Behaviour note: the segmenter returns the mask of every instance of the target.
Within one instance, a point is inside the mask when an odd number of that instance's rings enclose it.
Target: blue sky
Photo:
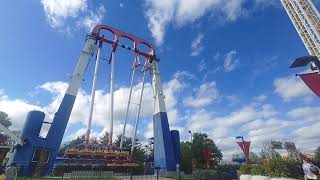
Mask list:
[[[188,131],[209,133],[227,158],[239,150],[234,142],[234,136],[243,135],[252,141],[253,151],[260,151],[262,142],[268,139],[288,139],[296,142],[298,148],[304,151],[311,151],[319,145],[320,124],[316,115],[320,108],[318,100],[294,74],[305,69],[292,70],[288,68],[293,59],[308,53],[279,1],[261,0],[209,0],[205,1],[183,0],[144,0],[102,1],[74,0],[70,1],[50,0],[11,1],[5,0],[0,7],[0,20],[3,25],[0,31],[1,66],[0,77],[0,109],[8,113],[14,122],[12,129],[21,128],[27,112],[33,109],[45,110],[48,121],[57,108],[67,86],[68,76],[73,70],[83,47],[86,34],[95,24],[106,24],[123,30],[152,42],[156,48],[160,63],[161,76],[163,83],[171,128],[180,130],[182,140],[188,140]],[[133,56],[125,50],[118,50],[116,58],[116,112],[115,132],[120,132],[129,85],[130,66]],[[64,140],[67,141],[85,132],[94,61],[91,61],[69,123]],[[108,128],[108,95],[109,65],[103,61],[99,74],[97,97],[93,126],[93,136],[98,136]],[[150,84],[147,84],[141,121],[138,133],[141,140],[152,136],[152,104]],[[102,58],[109,58],[110,47],[105,47]],[[131,113],[130,123],[133,123],[134,108]],[[132,134],[133,127],[129,126],[128,135]],[[138,94],[139,83],[135,88]]]

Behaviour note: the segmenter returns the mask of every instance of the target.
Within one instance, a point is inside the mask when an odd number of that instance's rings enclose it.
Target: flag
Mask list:
[[[203,153],[204,159],[207,161],[205,162],[209,162],[210,161],[212,157],[211,154],[211,150],[209,149],[205,149],[204,151],[203,149]]]
[[[318,72],[314,72],[316,73],[299,74],[300,77],[305,83],[316,95],[320,97],[320,76]]]
[[[250,146],[251,142],[249,141],[244,141],[242,142],[237,142],[237,143],[240,147],[244,154],[246,158],[247,161],[249,158]]]

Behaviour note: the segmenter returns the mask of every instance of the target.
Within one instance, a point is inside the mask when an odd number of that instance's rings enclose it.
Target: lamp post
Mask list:
[[[191,130],[187,131],[190,133],[190,142],[191,156],[192,161],[191,162],[192,166],[191,173],[195,172],[192,170],[195,169],[195,161],[196,161],[194,157],[193,159],[192,143],[193,145],[193,134]]]
[[[300,57],[296,59],[295,60],[290,67],[291,68],[303,67],[308,65],[309,63],[310,65],[310,69],[313,71],[315,71],[319,69],[320,67],[320,62],[318,58],[319,57],[313,56],[302,56],[304,57]]]
[[[190,133],[190,142],[192,145],[192,142],[193,138],[192,140],[193,136],[192,138],[193,135],[191,130],[187,131]]]
[[[320,60],[315,56],[304,56],[296,59],[290,67],[291,68],[304,67],[309,65],[310,63],[310,68],[312,71],[307,73],[297,74],[297,76],[299,76],[309,88],[314,93],[318,96],[320,97],[320,76],[319,72],[320,68]]]

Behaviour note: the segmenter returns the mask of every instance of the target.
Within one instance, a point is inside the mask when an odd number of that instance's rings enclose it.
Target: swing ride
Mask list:
[[[79,61],[71,77],[69,85],[60,105],[58,110],[55,114],[52,122],[44,122],[45,114],[40,111],[33,111],[29,112],[22,132],[19,137],[19,143],[14,147],[13,154],[8,163],[15,162],[17,166],[24,167],[19,173],[20,176],[31,176],[36,173],[42,175],[48,175],[52,172],[66,127],[77,95],[87,67],[92,56],[96,53],[95,66],[92,85],[90,103],[85,140],[84,144],[75,148],[66,150],[65,155],[65,164],[85,164],[111,166],[128,166],[132,167],[137,166],[137,162],[134,157],[133,151],[135,146],[138,127],[145,85],[146,75],[150,73],[153,93],[149,95],[153,97],[153,101],[154,161],[154,166],[163,172],[176,171],[176,167],[179,167],[180,161],[180,141],[179,132],[175,130],[170,131],[159,70],[158,66],[159,60],[156,56],[154,47],[147,41],[127,33],[106,25],[97,25],[86,38],[85,45],[80,56]],[[103,149],[96,148],[90,141],[90,135],[95,98],[95,93],[102,51],[104,45],[111,45],[111,53],[109,62],[110,66],[110,96],[109,103],[110,107],[108,120],[109,124],[109,144]],[[135,54],[131,69],[131,73],[130,92],[129,92],[121,138],[120,147],[115,147],[113,139],[114,107],[115,75],[115,54],[118,48],[123,48]],[[139,93],[139,100],[135,118],[134,133],[130,152],[123,151],[123,144],[129,116],[130,105],[133,104],[132,98],[134,82],[137,72],[142,72],[142,78],[141,87]],[[44,123],[51,125],[45,138],[39,136],[41,128]],[[113,33],[114,39],[109,39],[101,34],[102,31]],[[122,38],[129,40],[132,43],[131,47],[119,43]],[[148,52],[141,49],[140,46],[145,46],[149,48]]]

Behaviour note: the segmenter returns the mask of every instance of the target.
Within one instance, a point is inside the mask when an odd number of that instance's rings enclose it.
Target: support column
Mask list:
[[[112,148],[113,144],[112,145],[113,127],[113,122],[114,104],[114,79],[115,71],[114,73],[115,65],[115,49],[112,50],[111,58],[110,67],[111,65],[110,87],[110,111],[109,118],[110,122],[109,137],[109,147]]]
[[[174,150],[168,120],[165,104],[162,86],[159,71],[158,65],[158,61],[153,60],[152,65],[152,81],[154,104],[153,122],[154,140],[154,159],[155,167],[160,169],[161,172],[172,171],[176,171],[176,163],[174,154]]]
[[[102,47],[102,43],[100,40],[99,45],[99,47],[97,52],[96,61],[95,69],[94,73],[92,89],[91,94],[90,108],[89,113],[87,128],[85,140],[86,145],[88,145],[90,140],[90,135],[92,120],[93,111],[95,98],[96,82],[98,77],[99,67],[101,53]]]

